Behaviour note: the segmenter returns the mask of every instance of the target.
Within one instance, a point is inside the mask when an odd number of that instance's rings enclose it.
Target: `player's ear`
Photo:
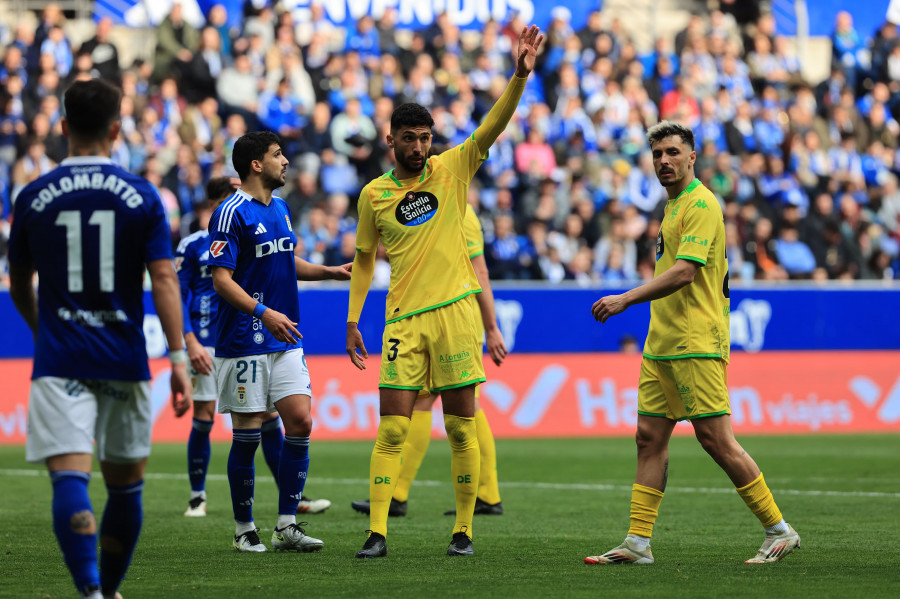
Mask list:
[[[115,121],[110,127],[109,136],[109,140],[113,142],[118,138],[121,128],[121,121]]]
[[[251,166],[251,170],[255,172],[260,173],[262,172],[262,165],[261,161],[257,160],[252,160],[250,166]]]
[[[61,117],[60,124],[61,122],[61,127],[63,135],[65,138],[69,138],[70,135],[69,130],[68,123],[66,117]]]
[[[386,138],[385,137],[388,147],[393,148],[394,146],[394,139],[391,133],[387,133]]]

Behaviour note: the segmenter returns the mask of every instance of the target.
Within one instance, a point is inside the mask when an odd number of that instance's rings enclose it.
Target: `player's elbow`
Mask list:
[[[676,273],[676,282],[679,288],[684,287],[693,283],[699,266],[699,264],[685,260],[679,260],[677,264]]]

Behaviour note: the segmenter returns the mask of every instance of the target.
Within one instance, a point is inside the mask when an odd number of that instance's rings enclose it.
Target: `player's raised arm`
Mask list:
[[[474,133],[474,139],[482,153],[486,153],[490,147],[508,124],[514,113],[524,90],[528,76],[533,70],[538,50],[543,42],[544,37],[537,26],[533,25],[523,29],[518,40],[517,63],[515,72],[504,92],[491,109],[483,122]]]
[[[186,354],[184,350],[182,336],[183,331],[181,293],[178,279],[170,259],[166,258],[149,262],[147,268],[150,276],[153,299],[168,344],[172,366],[172,372],[170,381],[172,393],[172,404],[177,417],[183,416],[192,403],[192,388],[186,369]]]

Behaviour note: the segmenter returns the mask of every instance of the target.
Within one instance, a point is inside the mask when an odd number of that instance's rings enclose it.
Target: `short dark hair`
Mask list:
[[[276,144],[281,145],[280,138],[274,132],[268,131],[258,131],[256,132],[250,132],[242,136],[235,142],[232,153],[232,162],[235,170],[242,181],[246,179],[251,170],[251,162],[255,160],[262,160],[272,144]]]
[[[120,117],[120,106],[122,94],[119,89],[100,79],[74,82],[65,92],[64,97],[65,116],[69,131],[77,138],[89,141],[101,140],[107,136],[111,127]]]
[[[429,111],[424,107],[416,103],[404,103],[395,108],[391,116],[391,131],[394,132],[404,127],[413,127],[426,126],[430,128],[434,127],[434,121]]]
[[[232,185],[230,177],[214,177],[207,182],[206,189],[206,196],[208,200],[216,200],[230,196],[234,191],[234,186]]]
[[[692,130],[688,127],[679,123],[670,121],[664,120],[650,128],[647,133],[647,138],[649,146],[651,147],[663,139],[672,136],[679,136],[685,144],[689,146],[692,151],[695,149],[694,136]]]

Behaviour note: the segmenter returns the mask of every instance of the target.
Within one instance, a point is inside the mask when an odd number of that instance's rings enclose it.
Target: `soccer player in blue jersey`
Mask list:
[[[266,551],[253,520],[252,509],[255,478],[253,459],[260,440],[260,430],[265,413],[277,411],[284,423],[285,438],[278,470],[279,495],[278,520],[271,538],[274,550],[318,551],[324,543],[305,534],[296,521],[297,506],[302,495],[309,464],[308,446],[311,429],[311,385],[299,331],[299,300],[295,280],[350,279],[350,265],[327,267],[306,262],[293,254],[297,239],[293,231],[289,206],[272,192],[284,185],[287,162],[276,134],[265,131],[249,133],[236,140],[232,155],[233,165],[241,179],[241,187],[216,210],[210,222],[209,259],[215,290],[224,301],[219,303],[215,355],[219,413],[232,413],[233,441],[227,464],[236,527],[233,546],[237,551],[256,552]]]
[[[215,177],[206,184],[207,204],[202,211],[207,217],[200,216],[201,229],[180,241],[175,254],[175,269],[179,277],[184,314],[184,336],[189,362],[189,371],[193,392],[193,420],[187,446],[189,479],[191,487],[189,503],[184,515],[190,517],[202,517],[207,514],[205,483],[211,454],[210,435],[213,426],[217,396],[216,381],[213,365],[215,341],[215,320],[218,298],[213,287],[212,276],[209,266],[209,251],[208,216],[235,191],[240,182],[229,177]],[[283,442],[281,420],[277,413],[267,414],[261,426],[261,443],[265,460],[277,482],[277,470]],[[297,510],[302,513],[319,513],[330,507],[331,502],[325,499],[313,499],[302,497]]]
[[[47,464],[53,488],[52,508],[54,528],[65,562],[82,597],[98,599],[115,597],[131,560],[141,528],[143,474],[150,447],[152,420],[148,363],[143,329],[143,272],[148,269],[154,302],[171,352],[173,406],[178,417],[186,412],[192,397],[181,336],[182,324],[178,281],[172,265],[171,239],[165,212],[156,190],[145,180],[111,164],[110,149],[119,132],[120,92],[101,80],[74,83],[65,93],[63,131],[69,141],[69,155],[57,168],[26,186],[16,201],[9,251],[12,300],[35,335],[35,354],[29,405],[26,459]],[[99,530],[100,552],[98,569],[98,530],[88,493],[94,442],[109,495]],[[35,271],[40,275],[40,295],[32,288]]]

